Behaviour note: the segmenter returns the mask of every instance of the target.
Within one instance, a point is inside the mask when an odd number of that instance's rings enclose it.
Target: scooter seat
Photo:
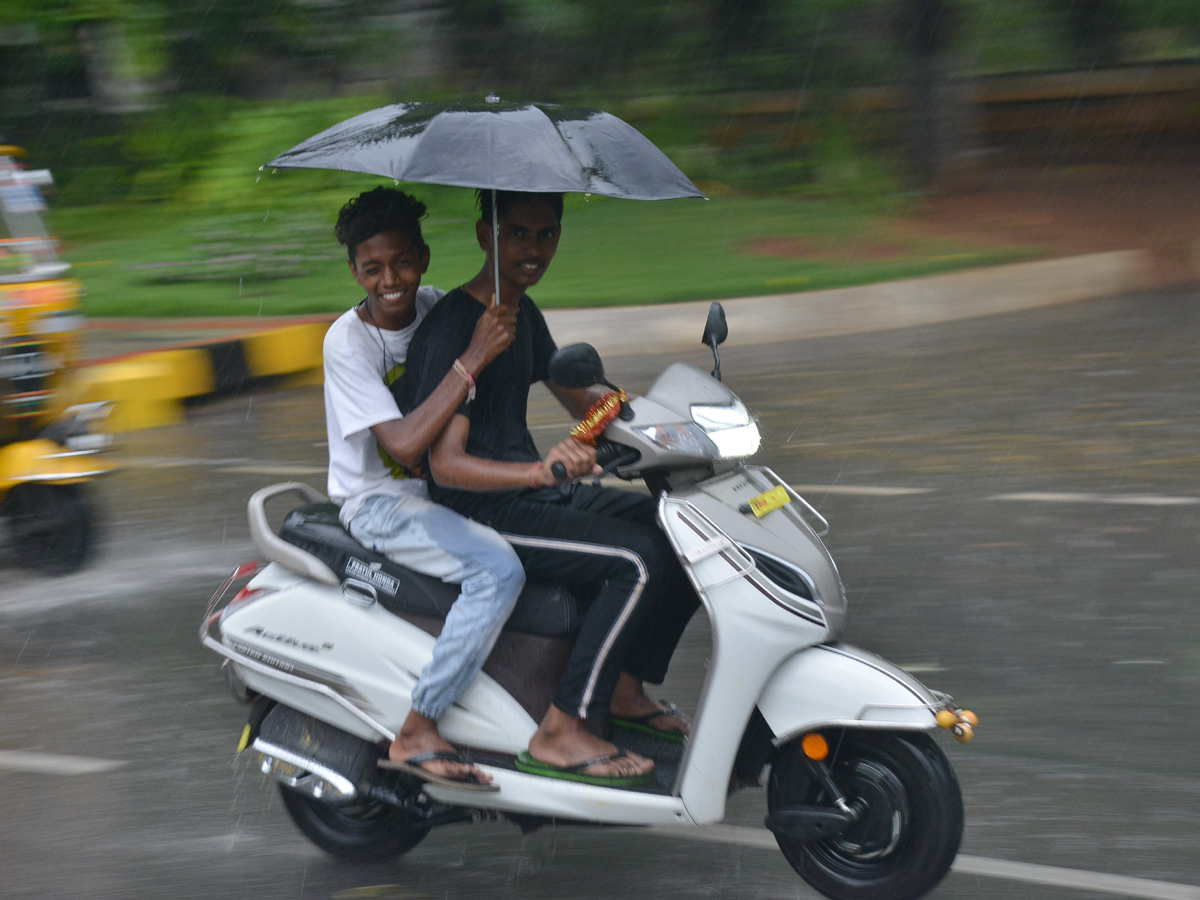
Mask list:
[[[349,579],[370,583],[375,589],[379,604],[392,613],[444,618],[460,592],[458,586],[411,570],[365,547],[353,538],[340,523],[336,503],[312,503],[294,510],[285,517],[280,533],[282,539],[320,559],[344,582]],[[565,637],[574,633],[581,622],[574,594],[561,586],[527,583],[504,630],[546,637]]]

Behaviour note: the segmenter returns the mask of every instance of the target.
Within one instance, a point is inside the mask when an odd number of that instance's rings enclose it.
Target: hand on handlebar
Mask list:
[[[597,463],[595,449],[572,438],[568,438],[551,448],[542,462],[540,472],[542,486],[552,486],[558,483],[582,478],[599,473],[601,469]]]

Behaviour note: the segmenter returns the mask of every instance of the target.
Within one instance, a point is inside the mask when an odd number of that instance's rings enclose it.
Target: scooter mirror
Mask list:
[[[720,381],[721,377],[718,347],[728,336],[728,328],[723,308],[719,302],[714,301],[710,306],[702,341],[706,345],[710,346],[714,357],[714,368],[712,372],[713,377]]]
[[[561,386],[574,389],[585,388],[606,382],[602,360],[594,347],[586,343],[577,343],[558,349],[552,356],[548,366],[550,378]]]
[[[723,308],[719,302],[714,301],[710,307],[702,340],[703,344],[707,346],[719,345],[725,341],[728,335],[728,329],[725,314]]]

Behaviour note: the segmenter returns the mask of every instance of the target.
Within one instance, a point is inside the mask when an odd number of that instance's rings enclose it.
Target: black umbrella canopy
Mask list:
[[[264,168],[323,168],[373,174],[401,181],[512,191],[593,193],[612,197],[643,200],[703,197],[701,192],[652,142],[619,118],[595,109],[497,102],[453,105],[415,102],[389,105],[354,116],[312,137],[270,161]]]

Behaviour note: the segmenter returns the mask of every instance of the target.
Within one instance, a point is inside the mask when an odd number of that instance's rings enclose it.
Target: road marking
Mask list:
[[[121,465],[128,468],[161,469],[169,469],[189,467],[202,467],[230,473],[289,477],[308,476],[326,476],[328,471],[327,466],[315,466],[298,463],[284,463],[246,459],[209,459],[178,457],[131,457],[118,460]]]
[[[899,668],[911,674],[921,674],[938,673],[948,671],[947,668],[935,662],[919,662],[908,664],[899,664]]]
[[[127,765],[124,761],[109,760],[94,758],[18,751],[0,750],[0,770],[27,772],[56,775],[81,775],[107,772]]]
[[[1194,505],[1200,503],[1200,498],[1184,496],[1146,495],[1111,495],[1083,493],[1026,492],[994,495],[986,499],[1002,501],[1062,503],[1085,503],[1123,505],[1163,506]]]
[[[836,485],[793,485],[793,490],[801,494],[821,494],[832,495],[836,494],[854,496],[878,496],[882,497],[903,496],[932,493],[935,489],[861,485]]]
[[[1151,659],[1125,659],[1114,661],[1113,665],[1126,666],[1158,666],[1167,664],[1165,660]]]
[[[1064,888],[1097,892],[1137,898],[1141,900],[1200,900],[1200,887],[1190,885],[1044,865],[1016,862],[959,854],[952,867],[953,872]],[[750,847],[777,850],[778,846],[773,835],[766,829],[742,826],[714,825],[701,828],[686,829],[673,826],[655,826],[650,829],[654,833],[670,837],[735,844]]]
[[[1086,890],[1152,900],[1200,900],[1200,887],[1190,885],[1058,867],[990,859],[981,857],[958,855],[951,871],[962,873],[1079,890]]]
[[[120,460],[120,464],[127,467],[157,469],[187,467],[207,467],[230,473],[288,477],[325,476],[328,467],[246,459],[206,459],[179,457],[133,457]],[[993,495],[985,499],[996,501],[1048,503],[1081,503],[1142,506],[1180,506],[1200,504],[1200,497],[1142,494],[1106,494],[1059,492],[1020,492]],[[867,497],[900,497],[935,493],[936,488],[895,487],[883,485],[811,484],[792,485],[793,490],[802,495],[837,495]]]
[[[285,476],[326,475],[328,471],[327,467],[317,467],[302,465],[244,465],[221,467],[217,471],[230,473],[268,475],[275,476]]]

